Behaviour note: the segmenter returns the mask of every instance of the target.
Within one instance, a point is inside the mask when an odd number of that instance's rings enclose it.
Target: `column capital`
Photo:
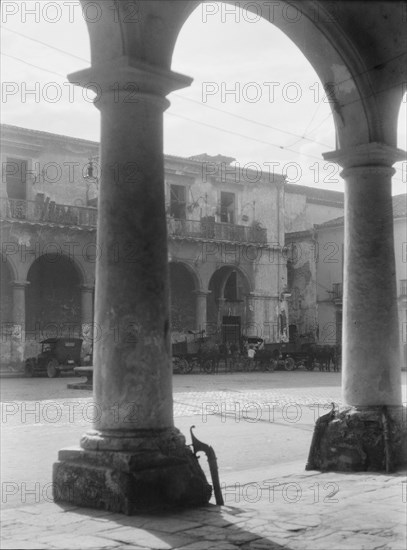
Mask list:
[[[202,297],[210,295],[212,292],[213,291],[198,290],[194,290],[193,293],[194,294],[199,297],[202,296]]]
[[[324,160],[337,163],[344,168],[371,167],[376,167],[390,168],[396,162],[405,160],[407,154],[404,150],[376,142],[363,144],[350,148],[337,150],[323,154]]]
[[[11,282],[11,286],[14,288],[26,288],[31,283],[28,281],[17,281],[15,280]]]
[[[138,104],[140,99],[164,99],[170,92],[190,86],[193,79],[187,76],[156,66],[151,65],[129,56],[122,56],[114,59],[68,75],[69,81],[73,84],[95,89],[98,94],[94,101],[96,107],[104,97],[110,96],[114,103],[124,102],[128,105]]]

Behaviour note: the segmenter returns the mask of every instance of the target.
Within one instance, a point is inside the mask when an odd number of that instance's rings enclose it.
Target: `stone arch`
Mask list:
[[[248,11],[255,12],[281,30],[299,49],[307,59],[323,84],[329,98],[337,135],[338,147],[347,147],[372,141],[383,141],[382,128],[379,114],[374,101],[374,93],[369,81],[366,77],[367,68],[354,48],[337,23],[320,2],[316,13],[315,7],[306,3],[281,1],[271,9],[267,9],[268,3],[259,0],[248,3]],[[205,3],[197,0],[191,0],[185,8],[180,21],[179,32],[193,11]],[[289,9],[297,11],[300,19],[296,20],[292,14],[290,19],[287,15]],[[239,5],[239,1],[223,0],[223,4]]]
[[[170,307],[171,309],[171,328],[173,333],[185,333],[195,328],[196,320],[196,292],[200,290],[201,286],[198,275],[188,263],[180,261],[170,261],[169,266]]]
[[[224,330],[225,318],[229,318],[232,324],[234,319],[240,326],[239,337],[241,333],[241,328],[245,326],[247,322],[247,314],[246,307],[247,297],[252,290],[251,280],[244,271],[239,267],[232,265],[224,265],[214,271],[208,283],[207,319],[208,331],[210,333],[215,334],[224,339]]]
[[[27,272],[27,280],[30,284],[26,288],[26,325],[27,331],[34,333],[39,337],[79,336],[81,332],[81,292],[80,288],[84,281],[83,273],[77,263],[66,255],[50,254],[44,254],[34,260]]]

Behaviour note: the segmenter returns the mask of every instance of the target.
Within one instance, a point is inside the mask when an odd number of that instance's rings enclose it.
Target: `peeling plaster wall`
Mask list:
[[[327,221],[340,217],[344,215],[344,209],[343,205],[337,204],[321,203],[313,202],[312,199],[307,199],[306,192],[306,188],[304,185],[304,193],[285,192],[285,197],[284,201],[285,207],[285,232],[287,233],[307,230],[312,228],[316,224],[321,224]],[[324,190],[320,190],[321,196]]]
[[[289,324],[297,325],[298,335],[317,337],[317,311],[316,288],[316,247],[315,243],[311,237],[301,237],[294,241],[296,253],[292,262],[289,262],[288,269],[288,285],[291,292],[291,297],[288,302],[289,306]]]

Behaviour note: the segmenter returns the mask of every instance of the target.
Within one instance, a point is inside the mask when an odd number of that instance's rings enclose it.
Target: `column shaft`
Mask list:
[[[208,292],[196,291],[196,330],[201,331],[206,330],[207,320],[207,300]]]
[[[173,426],[172,391],[172,370],[170,357],[167,240],[164,193],[163,140],[163,112],[165,104],[159,97],[140,95],[135,103],[115,102],[111,93],[101,106],[101,165],[102,177],[99,200],[98,246],[102,253],[96,267],[96,294],[95,321],[102,337],[96,341],[94,356],[97,367],[94,378],[94,397],[102,412],[95,424],[96,429],[161,429]],[[137,414],[128,416],[131,403],[137,403]]]
[[[345,402],[354,406],[383,405],[401,405],[401,370],[399,349],[392,206],[391,187],[391,177],[394,172],[392,168],[378,166],[374,167],[362,166],[346,169],[343,173],[346,182],[345,201],[345,244],[343,330],[343,393]]]

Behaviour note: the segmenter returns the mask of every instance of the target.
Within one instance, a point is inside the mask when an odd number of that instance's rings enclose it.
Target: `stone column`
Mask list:
[[[403,430],[403,417],[401,405],[401,369],[399,349],[392,206],[391,179],[394,172],[391,164],[406,157],[404,152],[379,143],[371,143],[348,150],[325,154],[325,159],[337,162],[344,167],[342,175],[345,181],[345,239],[342,353],[342,381],[343,399],[347,407],[339,413],[326,431],[326,439],[322,443],[320,465],[322,469],[341,469],[358,470],[393,467],[400,461],[403,452],[400,437]]]
[[[29,283],[28,281],[13,281],[12,285],[12,297],[13,301],[12,314],[12,325],[13,325],[11,337],[11,359],[13,364],[17,367],[22,368],[24,361],[25,339],[25,325],[26,321],[25,306],[25,292],[26,288]]]
[[[80,287],[81,293],[81,321],[82,325],[84,324],[88,324],[93,322],[93,299],[94,285],[83,285]]]
[[[196,299],[196,330],[201,331],[206,330],[207,320],[207,298],[210,292],[202,291],[195,291]]]
[[[131,513],[183,505],[202,505],[210,498],[210,489],[195,457],[185,443],[185,437],[174,427],[173,414],[171,347],[170,339],[167,236],[164,191],[163,132],[163,112],[169,104],[165,97],[169,92],[190,84],[187,77],[146,65],[138,66],[134,59],[122,58],[99,72],[90,69],[71,76],[74,81],[99,83],[102,93],[95,105],[101,110],[101,176],[97,236],[97,242],[100,252],[96,265],[95,319],[97,332],[94,348],[94,397],[96,412],[93,430],[84,435],[81,441],[82,450],[60,452],[60,461],[54,466],[55,499],[83,505]],[[93,497],[89,503],[90,486]]]
[[[94,331],[93,319],[94,313],[93,300],[94,286],[89,284],[85,284],[80,286],[81,294],[81,320],[80,335],[83,339],[82,348],[82,361],[89,354],[92,352],[92,346],[94,335],[98,333],[97,328]]]

